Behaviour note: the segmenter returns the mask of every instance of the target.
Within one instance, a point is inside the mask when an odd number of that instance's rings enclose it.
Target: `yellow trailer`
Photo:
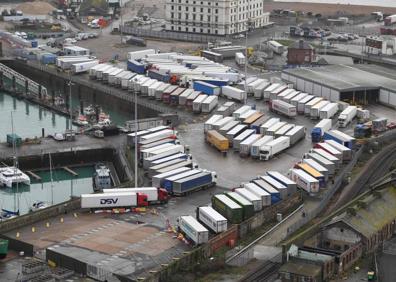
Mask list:
[[[229,147],[229,140],[225,137],[215,130],[209,130],[207,133],[206,137],[206,141],[217,149],[221,152],[225,153],[228,151]]]

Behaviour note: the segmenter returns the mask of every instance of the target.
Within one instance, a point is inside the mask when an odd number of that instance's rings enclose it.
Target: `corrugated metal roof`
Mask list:
[[[317,277],[321,272],[321,267],[317,265],[301,262],[295,262],[289,261],[280,268],[279,272],[290,273],[304,276],[313,277]]]

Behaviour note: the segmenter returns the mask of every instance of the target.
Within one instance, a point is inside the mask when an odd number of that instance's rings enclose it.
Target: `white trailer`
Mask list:
[[[239,119],[240,116],[245,113],[251,110],[252,109],[251,106],[245,105],[239,108],[235,111],[234,111],[232,115],[236,120]]]
[[[290,139],[290,146],[292,146],[298,142],[299,141],[305,138],[306,134],[306,129],[304,126],[300,126],[296,125],[298,126],[293,127],[290,131],[286,132],[284,136],[289,137]]]
[[[298,109],[298,102],[305,98],[305,97],[309,95],[306,93],[300,93],[294,97],[290,100],[290,104],[291,104],[297,107]]]
[[[239,124],[226,133],[226,138],[230,141],[230,145],[232,145],[232,143],[231,141],[237,136],[243,132],[247,127],[247,125]]]
[[[261,176],[261,177],[265,182],[269,184],[274,188],[279,191],[281,200],[282,199],[286,199],[289,195],[293,195],[297,190],[297,184],[289,178],[285,176],[277,171],[267,171],[267,175],[265,176]]]
[[[341,160],[324,150],[322,149],[316,148],[314,148],[310,150],[310,153],[315,153],[334,163],[338,168],[341,163]]]
[[[274,156],[275,155],[290,147],[290,138],[285,136],[281,136],[271,141],[264,145],[260,148],[260,157],[259,155],[260,160],[268,160]]]
[[[260,100],[258,99],[263,99],[264,95],[264,91],[268,88],[270,87],[271,83],[267,81],[264,81],[254,89],[254,95],[255,99]]]
[[[262,210],[263,205],[262,203],[262,199],[258,196],[254,194],[247,189],[245,188],[238,188],[234,191],[252,203],[254,208],[254,212],[255,210],[256,212]]]
[[[302,189],[311,194],[312,193],[318,193],[319,191],[319,180],[318,180],[310,175],[304,171],[300,169],[291,169],[290,172],[290,176],[293,181],[296,182],[297,186]]]
[[[339,143],[334,140],[324,140],[324,142],[330,145],[342,153],[342,158],[344,162],[352,159],[352,150],[349,148]]]
[[[223,117],[222,115],[215,115],[217,114],[214,115],[207,120],[204,124],[204,132],[206,133],[208,131],[213,129],[213,125],[218,121],[224,118]]]
[[[158,87],[155,91],[155,98],[156,100],[160,100],[162,99],[162,95],[168,88],[172,86],[173,85],[171,85],[167,83],[163,83],[162,85]]]
[[[155,79],[150,79],[148,80],[141,85],[140,90],[141,96],[148,96],[149,88],[155,83],[159,81]]]
[[[295,97],[297,97],[299,95],[300,91],[294,91],[292,92],[286,96],[285,97],[284,96],[282,100],[287,103],[291,104],[291,100]],[[296,106],[295,104],[294,106]]]
[[[304,114],[305,112],[305,104],[306,104],[316,97],[312,95],[308,95],[306,96],[300,100],[298,102],[297,106],[297,110],[298,114]]]
[[[256,131],[252,129],[248,129],[237,135],[233,140],[233,147],[235,151],[239,151],[240,147],[240,143],[250,136],[254,134],[255,132]]]
[[[288,91],[289,89],[287,85],[280,85],[279,87],[272,91],[271,91],[269,99],[270,101],[273,100],[277,99],[278,95],[279,95],[284,91]]]
[[[103,193],[107,194],[114,193],[130,193],[130,192],[143,194],[147,196],[147,201],[150,203],[163,203],[167,201],[167,192],[163,189],[155,187],[138,187],[136,188],[117,188],[103,189]]]
[[[280,119],[278,118],[271,118],[262,125],[260,127],[260,134],[265,134],[268,129],[274,125],[280,122]]]
[[[357,107],[355,106],[348,106],[346,109],[341,112],[338,118],[338,123],[340,127],[346,127],[355,117],[357,113]]]
[[[334,163],[322,156],[316,153],[308,153],[304,155],[304,158],[310,158],[314,160],[323,166],[327,169],[330,176],[334,175],[335,173],[336,166],[335,163]]]
[[[246,58],[244,54],[240,52],[236,52],[235,55],[235,61],[237,65],[241,66],[245,65],[246,61]]]
[[[327,100],[323,100],[311,107],[310,112],[310,118],[313,119],[319,119],[320,117],[320,110],[324,108],[327,105],[331,103]]]
[[[258,87],[261,84],[265,82],[267,82],[267,80],[259,78],[259,79],[256,80],[248,84],[247,85],[247,93],[248,95],[253,94],[254,94],[254,88],[255,90],[257,86]]]
[[[264,100],[268,101],[270,99],[270,95],[272,91],[273,91],[281,86],[282,85],[278,83],[274,83],[272,84],[265,89],[264,88],[263,95]]]
[[[168,156],[172,154],[179,153],[184,153],[184,146],[182,145],[170,144],[173,145],[165,148],[161,148],[157,150],[146,152],[145,153],[145,157],[143,157],[143,160],[154,161],[152,160],[158,159],[162,157]],[[150,157],[154,157],[156,158],[151,158],[150,160]]]
[[[229,99],[236,100],[240,102],[242,102],[246,99],[247,95],[245,91],[231,86],[222,86],[221,89],[221,94],[225,97]]]
[[[270,109],[273,111],[286,116],[290,118],[295,117],[297,114],[297,110],[295,106],[280,100],[272,100],[270,103]]]
[[[224,126],[232,121],[234,121],[233,117],[227,117],[229,116],[225,117],[224,117],[213,124],[213,129],[218,130]]]
[[[152,99],[155,99],[155,94],[157,89],[165,83],[161,81],[157,81],[155,82],[151,85],[148,88],[148,97]]]
[[[209,238],[209,231],[200,223],[193,217],[191,216],[182,216],[178,218],[178,226],[181,232],[185,234],[188,239],[192,241],[195,245],[200,245],[205,243],[208,242]]]
[[[252,109],[244,113],[239,116],[239,120],[242,122],[249,118],[251,116],[257,113],[258,111]]]
[[[275,138],[282,136],[285,136],[287,132],[291,130],[296,125],[292,124],[286,124],[283,126],[274,133]]]
[[[193,89],[189,88],[190,89],[186,89],[183,93],[179,95],[179,105],[186,105],[187,100],[188,98],[194,91]]]
[[[112,74],[116,75],[122,71],[123,70],[115,67],[111,69],[109,69],[107,70],[102,73],[102,79],[101,79],[103,83],[108,83],[109,77]]]
[[[270,49],[274,52],[281,55],[282,54],[283,54],[285,50],[285,46],[276,41],[272,40],[273,41],[268,41],[267,44]]]
[[[89,78],[92,79],[96,79],[96,71],[98,70],[107,68],[110,65],[104,64],[98,64],[94,66],[89,69]]]
[[[316,148],[320,148],[324,150],[342,161],[343,156],[342,152],[339,151],[329,144],[325,142],[321,143],[317,143],[315,146]]]
[[[247,138],[240,143],[239,154],[244,157],[249,155],[250,153],[250,149],[253,143],[255,143],[259,138],[260,140],[261,136],[260,134],[253,134]],[[234,140],[235,142],[235,139]]]
[[[275,136],[275,132],[277,131],[287,124],[286,122],[279,122],[275,124],[266,130],[265,135]]]
[[[312,167],[312,168],[316,170],[324,176],[326,182],[327,182],[329,177],[329,173],[328,169],[323,166],[313,159],[305,158],[304,159],[303,157],[302,162],[307,164]]]
[[[147,81],[151,80],[151,78],[143,76],[142,78],[141,76],[141,78],[137,80],[133,79],[133,91],[136,91],[137,93],[141,93],[142,85],[146,83]]]
[[[124,75],[125,70],[121,69],[118,69],[118,70],[111,73],[110,72],[108,76],[107,77],[107,78],[103,77],[106,79],[107,79],[107,83],[111,85],[115,85],[117,81],[117,77],[120,75]]]
[[[191,170],[191,168],[187,167],[181,167],[176,169],[160,174],[154,175],[152,178],[152,185],[155,187],[161,187],[162,185],[162,181],[168,177],[175,175]]]
[[[272,97],[271,101],[272,100],[276,100],[275,99],[284,101],[285,97],[286,97],[291,94],[295,92],[296,92],[296,90],[292,88],[289,88],[283,91],[278,95],[276,96],[278,97]]]
[[[227,230],[227,219],[224,217],[214,209],[212,207],[206,206],[202,206],[204,207],[198,207],[197,212],[197,219],[205,226],[217,234],[223,232]]]
[[[209,77],[217,78],[225,80],[228,80],[230,84],[234,84],[238,83],[241,79],[241,75],[239,73],[218,71],[210,70],[212,71],[205,71],[203,74]]]
[[[243,185],[245,189],[246,189],[255,195],[261,198],[261,200],[263,207],[270,206],[271,204],[271,197],[270,193],[269,193],[254,183],[247,183]]]
[[[251,145],[250,155],[254,158],[259,158],[260,150],[261,147],[274,139],[274,137],[272,136],[264,136]]]
[[[117,87],[121,87],[122,85],[122,80],[125,78],[130,79],[131,77],[132,72],[128,71],[123,71],[123,72],[117,75],[115,79],[114,85]]]
[[[238,121],[233,120],[229,122],[223,126],[219,129],[220,134],[222,134],[224,136],[231,130],[235,127],[241,123]]]
[[[305,104],[304,110],[304,114],[307,116],[309,116],[311,113],[311,108],[323,100],[323,98],[321,97],[316,97],[314,98]]]
[[[217,106],[218,102],[218,96],[209,96],[202,102],[201,107],[202,113],[209,113]]]
[[[143,145],[157,141],[163,139],[168,138],[172,138],[175,136],[175,132],[173,130],[169,129],[165,129],[163,130],[146,135],[141,137],[139,143],[140,146]]]
[[[103,72],[109,70],[109,69],[113,69],[113,66],[109,65],[107,65],[104,67],[96,70],[95,75],[96,80],[102,80]]]
[[[156,50],[152,49],[144,49],[146,50],[141,50],[132,52],[128,52],[127,58],[129,59],[127,60],[139,60],[145,58],[146,58],[146,56],[155,54],[157,53]]]
[[[138,193],[131,192],[127,193],[109,193],[103,194],[105,193],[95,194],[81,194],[81,208],[98,209],[102,209],[120,207],[130,207],[143,206],[147,205],[147,201],[143,199],[147,197],[143,197]]]
[[[319,111],[319,118],[323,120],[324,119],[331,119],[338,111],[338,103],[329,103]]]
[[[76,63],[72,65],[71,69],[74,74],[86,72],[90,70],[93,67],[99,64],[99,62],[98,60],[95,60],[87,62]]]
[[[202,104],[204,100],[208,97],[208,95],[202,94],[198,96],[193,102],[193,112],[196,113],[200,113],[202,109]]]

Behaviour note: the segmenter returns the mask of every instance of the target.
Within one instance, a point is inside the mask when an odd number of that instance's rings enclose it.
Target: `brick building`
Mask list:
[[[299,40],[288,47],[288,49],[287,60],[288,64],[297,65],[310,64],[316,60],[315,51],[315,49],[308,43],[302,40]]]

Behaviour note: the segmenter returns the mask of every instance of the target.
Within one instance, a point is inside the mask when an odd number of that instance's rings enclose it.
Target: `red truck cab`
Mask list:
[[[169,195],[166,189],[162,188],[158,188],[158,201],[161,203],[167,203],[169,199]]]
[[[148,202],[147,197],[148,199],[147,195],[141,193],[137,193],[137,206],[140,207],[144,207],[149,205]]]

